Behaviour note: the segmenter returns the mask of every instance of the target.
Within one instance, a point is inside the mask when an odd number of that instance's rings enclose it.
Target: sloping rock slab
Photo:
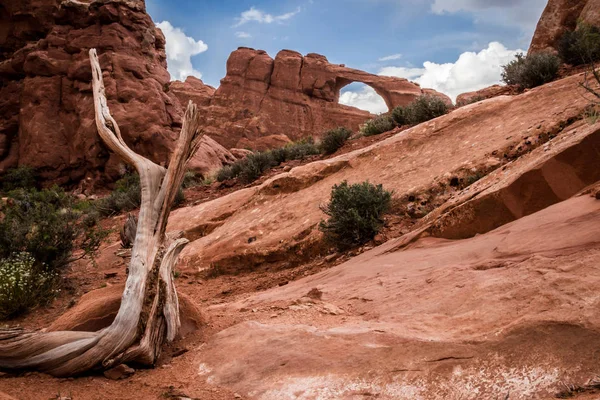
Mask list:
[[[550,398],[566,384],[583,384],[597,373],[596,353],[600,347],[600,318],[597,312],[600,302],[597,291],[600,280],[600,201],[581,195],[477,237],[458,241],[424,238],[407,249],[395,250],[393,241],[329,270],[224,307],[231,312],[245,308],[269,309],[272,305],[287,310],[277,318],[237,325],[218,333],[196,358],[201,378],[259,399],[352,399],[356,398],[407,399],[505,399]],[[310,313],[290,306],[315,287],[322,291],[322,299],[346,311],[344,315],[315,319]]]

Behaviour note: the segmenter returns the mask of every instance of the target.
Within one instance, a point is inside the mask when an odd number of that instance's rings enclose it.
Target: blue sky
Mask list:
[[[526,50],[546,0],[265,0],[241,1],[147,0],[147,9],[153,19],[165,31],[169,69],[173,79],[181,79],[190,74],[200,76],[207,83],[216,87],[225,74],[226,60],[231,52],[241,45],[266,50],[273,58],[280,49],[291,49],[304,53],[315,52],[325,55],[330,61],[375,73],[405,77],[447,93],[453,97],[462,90],[483,87],[499,81],[499,66],[514,56],[515,50]],[[345,89],[341,101],[377,111],[372,92],[358,85],[351,85]],[[361,103],[361,95],[366,106]]]

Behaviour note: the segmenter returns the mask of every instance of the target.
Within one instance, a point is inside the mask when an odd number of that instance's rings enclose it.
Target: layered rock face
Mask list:
[[[416,84],[400,78],[378,76],[343,66],[331,64],[324,56],[312,53],[304,56],[295,51],[281,50],[273,60],[265,51],[246,48],[240,48],[231,54],[227,63],[227,74],[214,94],[209,109],[208,134],[227,148],[238,147],[268,147],[272,135],[284,135],[293,141],[309,135],[317,136],[328,129],[343,126],[354,129],[372,116],[369,112],[338,104],[340,89],[353,82],[361,82],[370,86],[383,98],[390,109],[398,105],[406,105],[425,92]]]
[[[554,50],[560,37],[567,31],[576,29],[578,25],[583,23],[594,25],[600,25],[600,0],[549,0],[538,24],[529,51],[532,53],[543,51]]]
[[[189,275],[218,265],[220,273],[242,274],[267,266],[268,273],[297,263],[315,262],[323,271],[247,297],[228,294],[213,310],[219,315],[234,315],[242,321],[214,335],[194,357],[197,381],[207,381],[259,399],[301,398],[352,399],[360,391],[382,399],[489,399],[510,397],[516,399],[551,398],[565,386],[562,382],[584,383],[597,371],[597,360],[589,355],[600,346],[597,286],[600,281],[598,231],[600,202],[589,195],[578,195],[585,188],[597,193],[600,171],[589,167],[600,163],[600,125],[580,119],[588,105],[579,85],[584,76],[580,73],[514,96],[500,96],[458,108],[447,115],[400,132],[370,146],[292,169],[260,183],[200,205],[173,211],[169,230],[182,231],[191,242],[182,253],[179,269]],[[387,242],[333,267],[317,255],[321,238],[318,225],[325,216],[319,207],[329,200],[332,186],[342,181],[380,183],[407,204],[405,211],[431,203],[431,212]],[[190,292],[206,290],[206,286],[185,285]],[[465,187],[454,187],[452,181],[465,182]]]
[[[146,12],[143,0],[103,0],[89,1],[61,0],[28,0],[24,1],[0,0],[0,90],[0,172],[18,165],[27,165],[37,168],[44,178],[64,183],[78,181],[86,177],[116,177],[123,168],[119,160],[100,143],[95,126],[88,49],[97,48],[102,67],[110,109],[121,128],[124,139],[134,150],[161,164],[165,164],[174,145],[181,122],[181,107],[176,97],[165,92],[171,78],[166,69],[165,38]],[[206,140],[204,147],[211,155],[208,161],[213,169],[232,156],[213,141]]]

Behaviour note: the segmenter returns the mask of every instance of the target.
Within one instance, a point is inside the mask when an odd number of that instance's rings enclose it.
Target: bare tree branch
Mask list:
[[[141,156],[130,149],[122,138],[118,125],[110,113],[105,93],[102,72],[95,49],[91,49],[89,53],[92,70],[92,83],[96,122],[99,135],[107,146],[125,161],[135,167],[140,177],[142,199],[127,281],[118,313],[110,326],[98,332],[72,332],[68,331],[52,332],[30,332],[19,329],[0,329],[0,370],[36,369],[58,376],[75,375],[91,369],[108,368],[124,361],[132,361],[151,366],[158,357],[163,343],[174,339],[179,328],[179,304],[171,272],[187,240],[181,239],[170,241],[165,233],[167,222],[175,195],[182,182],[186,164],[197,149],[203,133],[200,129],[200,119],[196,106],[190,102],[185,113],[183,126],[176,149],[171,156],[168,170]]]

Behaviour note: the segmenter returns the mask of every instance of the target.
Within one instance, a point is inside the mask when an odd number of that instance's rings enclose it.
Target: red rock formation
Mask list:
[[[564,145],[591,135],[597,128],[567,127],[567,122],[577,120],[589,103],[581,94],[579,74],[536,88],[517,96],[503,96],[456,110],[440,118],[416,126],[367,147],[324,160],[308,164],[270,178],[260,185],[247,188],[203,204],[174,211],[170,217],[169,230],[185,232],[191,242],[182,253],[180,263],[191,270],[217,264],[224,270],[250,269],[266,260],[285,260],[289,262],[317,252],[321,237],[317,226],[324,217],[319,205],[327,203],[333,185],[345,180],[353,183],[367,180],[381,184],[401,198],[410,194],[426,193],[427,203],[438,201],[429,198],[430,191],[447,190],[442,196],[457,194],[450,184],[452,176],[467,180],[478,178],[477,174],[516,158],[549,137],[560,134],[560,142]],[[494,206],[479,212],[470,211],[455,215],[457,221],[472,221],[473,214],[479,216],[468,228],[453,227],[452,232],[482,233],[481,227],[493,227],[538,210],[540,206],[567,198],[600,178],[600,174],[587,166],[596,162],[598,145],[585,145],[573,150],[570,156],[554,153],[562,149],[551,145],[555,140],[524,157],[524,164],[514,161],[506,168],[497,170],[501,184],[499,203],[487,199],[474,201],[475,193],[472,189],[465,192],[467,200]],[[546,167],[534,161],[551,155],[557,158]],[[522,183],[509,189],[503,187],[520,175],[524,175]],[[197,232],[204,232],[206,224],[216,228],[198,238]],[[477,182],[487,189],[491,184],[482,178]],[[455,219],[446,217],[448,224]]]
[[[204,84],[202,80],[192,76],[188,76],[185,82],[178,81],[174,81],[169,84],[169,91],[177,97],[182,104],[187,104],[190,100],[199,106],[208,106],[216,89],[209,85]]]
[[[542,51],[553,50],[562,34],[567,31],[576,29],[578,24],[585,23],[595,25],[600,25],[600,0],[549,0],[538,24],[529,51],[533,53]]]
[[[227,148],[252,146],[262,137],[272,135],[284,135],[293,140],[312,135],[317,136],[326,130],[339,126],[355,129],[367,119],[371,117],[370,113],[338,103],[340,91],[343,87],[353,82],[362,82],[372,87],[386,102],[389,108],[407,104],[424,92],[419,86],[404,79],[380,76],[338,65],[330,64],[324,56],[312,53],[305,56],[291,50],[281,50],[273,60],[265,51],[246,48],[240,48],[231,54],[227,63],[227,74],[214,94],[210,107],[208,126],[209,135]]]
[[[0,0],[0,86],[0,172],[15,165],[28,165],[39,169],[44,178],[65,182],[81,180],[87,174],[116,176],[121,162],[100,143],[93,118],[93,105],[91,93],[91,73],[88,57],[89,47],[97,48],[102,66],[110,108],[119,124],[125,141],[138,152],[162,164],[167,160],[181,123],[181,108],[177,99],[164,91],[171,79],[166,69],[165,39],[146,12],[143,0],[30,0],[22,1]],[[207,142],[205,147],[225,158],[230,157],[214,142]],[[196,85],[191,79],[189,85]]]

